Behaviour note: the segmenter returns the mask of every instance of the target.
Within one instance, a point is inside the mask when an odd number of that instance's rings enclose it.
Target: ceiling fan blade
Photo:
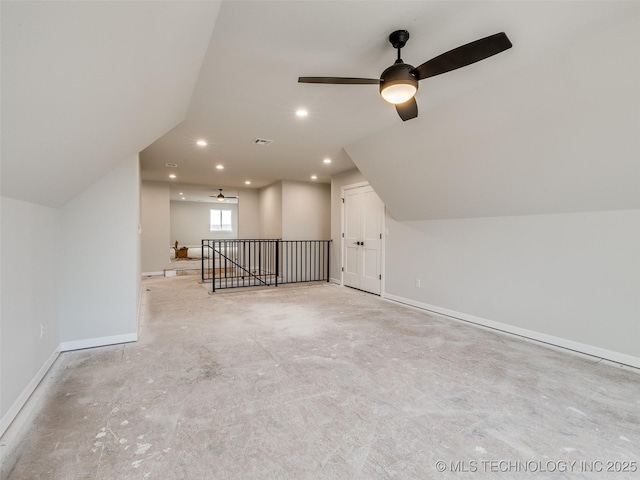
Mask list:
[[[396,108],[397,112],[403,121],[406,121],[418,117],[418,108],[417,103],[414,96],[409,100],[401,104],[396,104]]]
[[[379,85],[380,81],[379,79],[356,78],[344,77],[298,77],[298,83],[310,83],[333,84],[374,84]]]
[[[413,70],[419,80],[442,74],[474,63],[504,51],[512,47],[512,44],[504,32],[501,32],[475,41],[456,48],[440,55],[424,63]]]

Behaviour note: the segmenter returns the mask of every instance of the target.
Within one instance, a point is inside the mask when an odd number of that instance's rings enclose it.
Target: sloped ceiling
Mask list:
[[[421,2],[417,1],[339,2],[242,2],[224,2],[185,121],[142,152],[143,180],[166,181],[169,173],[177,174],[176,182],[220,188],[240,188],[247,179],[257,188],[281,179],[307,181],[315,173],[320,182],[330,182],[330,176],[357,165],[397,218],[410,219],[486,216],[630,207],[630,157],[619,157],[608,165],[600,160],[607,145],[582,142],[582,137],[607,136],[609,144],[635,142],[606,120],[621,106],[625,121],[634,120],[633,105],[620,105],[624,94],[608,103],[615,89],[609,81],[621,74],[620,86],[628,87],[636,78],[626,67],[621,73],[620,64],[631,60],[633,45],[621,50],[612,38],[606,52],[591,41],[640,12],[640,2]],[[401,56],[415,65],[457,46],[503,30],[514,42],[514,48],[475,65],[421,82],[417,98],[420,114],[418,119],[402,123],[391,106],[381,99],[375,86],[298,85],[297,76],[326,75],[376,77],[395,60],[395,52],[388,43],[387,34],[399,28],[409,29],[411,37]],[[256,136],[273,140],[270,146],[256,146],[251,143]],[[301,106],[310,110],[307,119],[295,118],[294,111]],[[210,143],[203,149],[194,144],[200,137]],[[334,160],[329,167],[321,163],[326,155]],[[579,125],[567,130],[564,124],[577,121]],[[556,147],[551,153],[544,148],[551,142]],[[586,153],[591,162],[579,162]],[[174,169],[166,167],[166,162],[179,165]],[[594,48],[593,66],[588,52]],[[622,185],[615,181],[622,174]]]
[[[633,56],[639,38],[628,31],[615,39],[616,28],[640,15],[640,2],[260,1],[198,2],[2,2],[2,194],[47,205],[61,206],[124,159],[141,151],[143,180],[166,181],[170,172],[178,174],[177,182],[212,188],[244,188],[247,179],[255,189],[277,180],[309,180],[313,173],[325,184],[333,174],[358,166],[396,216],[407,219],[500,215],[631,207],[634,203],[629,185],[634,181],[633,158],[621,154],[622,148],[639,155],[630,133],[637,96],[630,85],[637,80]],[[420,118],[402,123],[392,107],[381,99],[375,86],[298,85],[298,75],[378,76],[396,57],[386,37],[400,27],[412,33],[402,58],[415,65],[462,44],[504,30],[515,48],[473,66],[423,81],[417,96]],[[270,146],[258,147],[250,142],[257,136],[274,140]],[[293,113],[299,106],[309,109],[309,117],[299,120]],[[200,137],[210,142],[203,150],[194,145]],[[607,137],[607,143],[588,142],[594,137]],[[333,164],[323,165],[324,157],[332,157]],[[172,172],[165,164],[179,164]],[[600,37],[608,49],[598,47]]]
[[[640,34],[640,15],[585,39],[559,48],[555,55],[537,60],[519,71],[430,109],[415,121],[384,130],[350,145],[346,149],[360,170],[385,202],[392,215],[399,220],[409,220],[543,214],[640,208]]]
[[[134,155],[183,120],[219,10],[219,2],[2,2],[2,195],[48,206],[60,207],[122,161]]]

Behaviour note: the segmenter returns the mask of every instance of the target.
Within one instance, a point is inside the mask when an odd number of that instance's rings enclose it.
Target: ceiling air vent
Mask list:
[[[272,140],[260,138],[255,138],[252,142],[253,144],[260,145],[268,145],[272,143]]]
[[[175,168],[179,166],[175,163],[166,163],[165,165],[166,167]]]

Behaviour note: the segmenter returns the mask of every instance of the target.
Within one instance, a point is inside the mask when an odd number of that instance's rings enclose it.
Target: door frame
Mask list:
[[[348,190],[363,187],[371,186],[369,182],[364,181],[341,186],[341,215],[340,250],[340,272],[340,285],[344,287],[344,264],[345,220],[345,191]],[[385,259],[386,243],[386,237],[387,233],[386,228],[386,207],[381,198],[382,208],[380,213],[381,217],[381,225],[382,235],[380,253],[380,273],[382,277],[380,287],[380,297],[384,299],[385,293],[385,281],[386,277],[385,272],[386,263]]]

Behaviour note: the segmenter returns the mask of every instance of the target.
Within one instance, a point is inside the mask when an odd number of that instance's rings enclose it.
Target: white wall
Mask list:
[[[282,205],[282,196],[283,190],[281,180],[261,189],[260,190],[260,238],[264,238],[275,239],[282,238],[283,230]]]
[[[140,241],[138,232],[139,216],[139,165],[137,156],[132,156],[76,197],[62,208],[62,249],[65,253],[64,264],[59,276],[60,300],[60,329],[63,350],[135,340],[137,336],[137,318],[139,299],[140,277],[139,247]]]
[[[168,247],[171,243],[170,226],[170,191],[169,184],[158,182],[142,182],[141,195],[141,270],[143,274],[148,273],[161,272],[170,266],[170,257]]]
[[[335,282],[340,282],[341,277],[340,273],[342,265],[341,260],[341,250],[342,216],[342,186],[361,183],[366,181],[358,169],[353,169],[348,171],[332,176],[331,181],[331,238],[333,241],[331,245],[330,256],[330,278]]]
[[[1,272],[2,298],[0,324],[0,435],[15,416],[55,358],[60,339],[59,334],[58,293],[56,286],[59,276],[59,269],[64,260],[74,250],[60,242],[60,210],[2,197],[1,206]],[[44,332],[41,339],[41,325]]]
[[[170,236],[171,240],[169,245],[172,246],[177,239],[180,245],[194,246],[201,245],[201,239],[229,239],[238,238],[238,204],[222,203],[193,202],[185,201],[170,201],[170,226],[171,232]],[[210,209],[232,210],[233,232],[210,232]]]
[[[331,187],[327,184],[293,181],[282,181],[282,238],[286,240],[317,240],[330,239],[331,231],[330,223],[331,209]]]
[[[386,225],[389,231],[386,241],[386,294],[463,318],[491,325],[494,321],[512,331],[520,329],[529,336],[558,343],[608,358],[640,366],[640,250],[640,210],[623,211],[407,222],[399,222],[388,216]],[[421,288],[415,288],[415,279],[421,279]]]

